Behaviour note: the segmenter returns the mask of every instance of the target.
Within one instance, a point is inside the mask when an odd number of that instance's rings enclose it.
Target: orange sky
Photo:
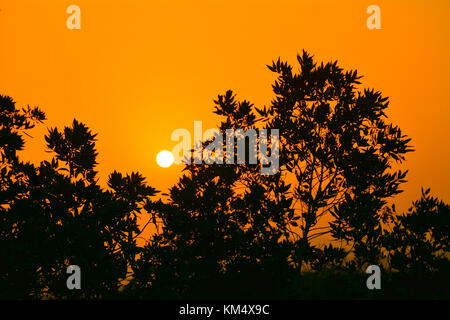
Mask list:
[[[43,152],[45,144],[43,137],[47,126],[69,125],[74,117],[85,123],[98,133],[99,168],[102,183],[113,169],[125,172],[140,170],[152,185],[163,190],[176,182],[181,166],[162,169],[155,162],[156,154],[163,149],[171,150],[176,143],[170,140],[171,132],[178,127],[193,130],[193,120],[203,120],[203,130],[216,126],[217,119],[213,114],[213,98],[232,88],[239,96],[260,105],[269,104],[272,97],[271,85],[275,76],[264,66],[280,56],[294,64],[297,52],[305,49],[321,60],[338,60],[345,69],[357,69],[363,76],[363,85],[381,90],[391,100],[389,117],[410,136],[417,151],[408,155],[406,166],[410,171],[405,192],[397,198],[399,208],[404,209],[419,196],[421,186],[432,188],[433,193],[450,202],[449,106],[447,93],[450,88],[450,0],[408,0],[372,1],[346,0],[286,1],[212,0],[204,1],[70,0],[0,0],[0,93],[12,96],[19,105],[40,106],[47,114],[48,122],[33,131],[34,139],[29,141],[24,157],[34,162],[49,157]],[[68,30],[66,26],[66,7],[76,3],[81,9],[81,30]],[[380,6],[382,30],[368,30],[366,26],[366,8],[373,4]]]

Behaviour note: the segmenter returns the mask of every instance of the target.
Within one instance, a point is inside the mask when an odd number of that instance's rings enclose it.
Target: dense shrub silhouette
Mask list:
[[[430,189],[422,190],[421,199],[414,201],[412,206],[406,214],[398,215],[393,216],[393,227],[391,232],[386,235],[386,248],[388,249],[391,268],[398,270],[405,274],[410,273],[415,276],[419,276],[423,277],[430,273],[447,273],[450,271],[448,258],[449,248],[450,212],[450,206],[439,200],[435,197],[430,196]]]

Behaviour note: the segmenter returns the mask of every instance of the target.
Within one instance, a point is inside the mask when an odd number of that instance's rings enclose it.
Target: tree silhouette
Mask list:
[[[389,101],[375,90],[359,89],[361,77],[354,71],[345,71],[334,62],[317,64],[308,52],[298,56],[299,71],[279,59],[267,67],[278,76],[273,86],[275,96],[269,106],[257,107],[245,100],[239,101],[231,90],[216,99],[214,112],[222,118],[217,129],[224,135],[230,129],[264,129],[271,133],[273,129],[280,129],[279,167],[266,176],[261,169],[266,164],[250,162],[250,156],[259,146],[248,143],[245,148],[245,164],[187,164],[178,182],[158,199],[153,199],[158,193],[140,173],[123,174],[113,170],[105,187],[98,185],[96,135],[84,124],[74,119],[72,124],[62,130],[50,128],[45,136],[48,151],[54,157],[37,165],[21,161],[17,153],[24,147],[29,130],[46,119],[40,108],[18,108],[10,97],[0,95],[0,298],[32,299],[153,298],[338,298],[416,297],[426,295],[448,298],[449,250],[449,206],[425,191],[406,214],[398,214],[388,200],[400,192],[407,173],[393,168],[411,151],[410,140],[398,127],[388,122],[385,112]],[[365,266],[371,264],[383,267],[383,292],[368,291],[365,285]],[[66,267],[77,264],[82,269],[82,290],[68,290]],[[148,225],[154,225],[154,231],[142,246],[136,242]],[[206,152],[220,136],[216,135],[199,146]],[[230,155],[236,161],[241,147],[235,139]],[[258,142],[272,143],[274,138],[258,136]],[[190,160],[197,154],[191,149]]]
[[[156,286],[163,289],[154,295],[167,295],[166,288],[178,290],[173,295],[179,297],[196,296],[200,293],[207,297],[220,293],[239,297],[239,287],[249,288],[260,297],[290,296],[290,289],[295,283],[295,272],[301,273],[303,264],[320,270],[329,265],[334,267],[342,265],[346,256],[351,253],[356,257],[345,266],[362,271],[363,264],[380,264],[384,257],[382,247],[383,223],[389,216],[386,199],[400,192],[399,185],[404,182],[406,172],[391,170],[392,162],[404,160],[404,154],[412,150],[408,144],[410,139],[403,135],[399,128],[386,122],[384,111],[388,107],[387,99],[373,90],[356,91],[360,78],[355,71],[345,72],[335,63],[317,65],[307,53],[297,57],[301,73],[293,74],[291,66],[278,60],[268,68],[279,75],[273,86],[276,97],[269,107],[257,108],[247,101],[238,102],[230,90],[216,100],[215,113],[224,117],[218,128],[224,134],[229,129],[280,128],[281,134],[280,171],[272,176],[261,176],[259,165],[232,166],[227,164],[210,166],[190,164],[186,168],[187,172],[170,191],[169,203],[147,208],[161,224],[161,231],[147,247],[141,264],[153,269],[145,272],[141,286],[164,282],[169,278],[175,281],[165,288],[163,284]],[[315,246],[312,241],[327,234],[346,242],[346,248],[334,247],[330,244],[321,248]],[[328,215],[329,226],[318,226],[319,220]],[[218,292],[207,291],[209,286],[216,288]],[[203,149],[213,142],[204,141]],[[258,279],[251,283],[254,274]]]
[[[21,136],[37,122],[41,122],[46,118],[39,109],[16,110],[14,102],[10,98],[2,96],[0,102],[2,118],[1,222],[0,293],[17,298],[39,297],[61,298],[65,297],[94,298],[108,297],[115,294],[137,255],[136,237],[140,232],[137,221],[137,214],[148,197],[155,195],[156,190],[146,185],[141,175],[137,172],[125,177],[116,172],[110,175],[108,184],[112,190],[103,191],[97,183],[94,169],[96,164],[95,135],[83,124],[75,120],[60,133],[56,128],[50,129],[45,138],[48,148],[56,154],[51,161],[44,161],[38,166],[21,162],[15,152],[21,150],[24,142]],[[83,275],[83,290],[68,291],[66,285],[66,267],[72,264],[79,265]]]
[[[140,260],[142,270],[135,275],[133,287],[143,289],[142,295],[157,297],[201,297],[205,298],[218,297],[244,297],[273,295],[273,289],[281,290],[288,279],[292,268],[287,261],[292,247],[281,230],[286,228],[285,221],[282,216],[286,215],[290,204],[280,190],[266,189],[260,180],[259,167],[255,165],[237,166],[229,164],[219,165],[198,165],[192,164],[186,166],[186,172],[175,186],[170,189],[168,202],[147,203],[146,209],[150,213],[158,231],[149,241]],[[220,125],[220,131],[236,127],[247,129],[254,125],[254,116],[250,113],[250,104],[246,101],[238,103],[228,91],[225,96],[220,96],[216,102],[216,112],[227,117]],[[278,176],[271,179],[278,182],[278,189],[285,185]],[[269,195],[275,192],[280,196],[276,199]],[[205,148],[211,141],[204,144]]]
[[[281,128],[281,174],[294,181],[291,193],[295,213],[291,218],[291,224],[300,226],[294,236],[296,246],[295,259],[300,270],[303,262],[314,261],[317,256],[331,255],[331,259],[338,256],[343,257],[342,250],[329,246],[320,253],[311,240],[329,233],[337,240],[344,240],[353,247],[359,268],[364,263],[377,264],[382,257],[380,250],[381,216],[385,211],[386,199],[400,192],[399,186],[404,180],[406,172],[397,171],[391,172],[392,162],[404,160],[404,154],[412,150],[408,144],[410,139],[403,135],[398,127],[386,122],[385,110],[388,105],[387,99],[378,92],[366,89],[362,92],[356,89],[360,78],[355,71],[344,71],[334,62],[317,64],[305,50],[298,58],[300,73],[294,73],[291,65],[277,60],[268,68],[279,75],[272,88],[276,96],[271,105],[257,110],[267,128]],[[319,224],[321,219],[332,220],[329,225]]]

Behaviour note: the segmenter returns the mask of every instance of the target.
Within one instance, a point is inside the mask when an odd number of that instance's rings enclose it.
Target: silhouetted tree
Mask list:
[[[239,166],[227,164],[219,165],[201,165],[191,164],[186,166],[186,172],[175,186],[170,189],[168,202],[149,203],[146,208],[151,214],[158,231],[150,240],[140,261],[142,268],[135,276],[133,285],[142,288],[149,288],[145,295],[172,297],[230,297],[271,296],[283,289],[283,285],[288,281],[291,268],[288,262],[291,248],[281,229],[286,227],[282,216],[288,214],[290,202],[285,198],[281,189],[266,188],[261,182],[260,168],[256,165]],[[250,105],[247,101],[237,102],[229,91],[225,96],[220,96],[216,102],[216,113],[226,117],[218,128],[224,133],[227,128],[251,128],[254,124],[254,117],[250,111]],[[278,176],[272,179],[278,180],[278,188],[285,186]],[[278,199],[273,197],[272,193],[278,193]],[[205,148],[211,141],[204,144]]]
[[[298,227],[294,238],[297,250],[294,256],[301,269],[302,262],[314,261],[317,249],[311,241],[330,232],[334,239],[346,241],[354,250],[357,264],[369,263],[376,264],[382,256],[380,238],[383,209],[388,198],[400,192],[399,186],[404,180],[406,172],[396,171],[391,168],[393,162],[404,160],[404,154],[412,150],[408,144],[410,139],[403,135],[398,127],[386,122],[385,110],[388,105],[387,98],[372,90],[357,91],[360,77],[356,71],[344,71],[334,62],[317,64],[309,54],[305,52],[297,57],[300,67],[299,73],[294,73],[292,66],[279,60],[268,67],[279,76],[272,87],[276,96],[269,107],[257,109],[265,126],[269,128],[281,128],[281,161],[280,174],[294,182],[290,194],[294,200],[293,207],[295,213],[290,223]],[[342,249],[329,247],[319,255],[343,256]],[[328,227],[321,220],[330,221]]]
[[[137,215],[148,197],[155,195],[156,190],[146,185],[142,176],[136,172],[127,177],[115,172],[110,175],[108,184],[111,190],[103,190],[97,183],[94,169],[96,164],[95,135],[83,124],[75,120],[60,133],[56,128],[50,129],[45,138],[48,148],[56,154],[51,161],[44,161],[38,166],[20,161],[16,153],[24,144],[22,134],[26,134],[25,130],[32,128],[35,122],[42,122],[45,118],[43,113],[38,109],[17,110],[12,99],[2,96],[0,102],[2,131],[0,149],[2,154],[1,187],[0,195],[2,200],[0,234],[0,293],[10,298],[59,298],[66,297],[97,298],[114,296],[132,267],[137,254],[136,237],[141,231],[138,226]],[[80,266],[82,274],[82,290],[69,291],[66,285],[66,267],[72,264]]]
[[[410,140],[398,127],[388,122],[385,112],[389,101],[378,91],[358,88],[360,78],[355,71],[345,71],[334,62],[318,64],[304,51],[298,58],[300,68],[297,74],[290,65],[277,59],[268,68],[278,75],[273,87],[275,96],[270,105],[259,108],[246,101],[238,101],[231,90],[217,97],[214,113],[222,117],[217,129],[225,136],[227,129],[280,129],[280,167],[271,175],[262,175],[261,164],[252,164],[248,157],[257,145],[246,145],[245,164],[187,164],[181,177],[163,198],[152,200],[158,191],[148,185],[142,175],[137,172],[125,175],[115,171],[109,175],[106,188],[100,187],[95,169],[97,164],[96,135],[84,124],[75,120],[61,131],[51,127],[44,139],[53,158],[36,165],[21,161],[17,152],[23,149],[27,132],[46,118],[39,108],[18,109],[10,97],[0,96],[0,297],[11,298],[324,298],[397,296],[415,296],[438,289],[435,297],[448,297],[449,260],[449,206],[423,190],[421,200],[415,201],[407,214],[397,215],[394,205],[388,206],[388,200],[400,192],[407,173],[393,168],[411,151]],[[384,267],[384,293],[367,293],[364,270],[366,264],[377,264]],[[72,264],[80,266],[82,273],[82,290],[68,290],[66,268]],[[155,228],[143,246],[137,245],[137,239],[151,223]],[[201,142],[201,150],[205,152],[220,136]],[[231,154],[235,161],[240,147],[235,139]],[[416,288],[416,278],[426,279]],[[197,153],[191,150],[190,161]]]
[[[28,244],[24,242],[18,243],[20,222],[10,209],[16,200],[28,192],[28,185],[25,173],[32,172],[36,169],[31,164],[21,162],[16,153],[23,149],[25,143],[23,135],[38,123],[45,121],[45,114],[38,108],[17,109],[13,100],[7,96],[0,95],[0,153],[1,157],[0,184],[0,255],[0,295],[8,295],[13,298],[19,296],[23,292],[30,292],[36,287],[39,280],[29,273],[20,272],[28,267],[24,260],[29,259],[25,250]]]
[[[279,75],[273,87],[276,96],[269,107],[257,108],[247,101],[238,102],[230,90],[216,100],[215,113],[224,117],[218,128],[224,134],[227,129],[281,129],[280,172],[269,176],[260,175],[260,165],[186,165],[186,173],[170,191],[169,201],[147,206],[159,230],[146,247],[141,260],[142,272],[134,279],[136,287],[151,288],[153,294],[181,297],[218,295],[225,292],[232,296],[238,294],[236,287],[252,288],[254,294],[261,296],[268,294],[273,297],[291,294],[289,287],[295,282],[294,268],[299,275],[304,264],[318,270],[350,267],[361,272],[364,264],[379,264],[383,258],[383,225],[393,213],[387,207],[387,199],[399,193],[407,172],[392,170],[392,163],[404,161],[404,155],[411,150],[408,139],[398,127],[386,122],[387,98],[372,90],[357,91],[359,77],[355,71],[344,72],[335,62],[317,65],[311,56],[304,52],[298,58],[300,73],[293,73],[291,65],[277,60],[268,68]],[[342,248],[329,244],[321,248],[314,245],[313,240],[328,234],[345,244]],[[345,265],[344,260],[351,252],[355,258]],[[203,142],[203,150],[214,139]]]

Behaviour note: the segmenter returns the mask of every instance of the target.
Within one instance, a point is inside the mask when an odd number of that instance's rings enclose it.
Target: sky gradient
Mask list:
[[[448,95],[450,87],[450,2],[446,0],[423,0],[357,1],[353,0],[279,1],[250,0],[204,1],[70,0],[0,0],[0,94],[12,96],[19,106],[39,106],[46,112],[48,120],[41,126],[33,130],[23,156],[34,163],[46,158],[44,136],[47,127],[70,125],[74,117],[98,133],[99,169],[102,184],[113,169],[124,172],[141,171],[151,185],[164,191],[176,182],[182,167],[160,168],[155,161],[157,153],[164,149],[171,150],[176,143],[170,140],[172,131],[180,127],[193,131],[194,120],[203,120],[203,130],[215,127],[219,118],[213,114],[213,98],[231,88],[242,99],[247,99],[259,106],[269,105],[273,95],[271,88],[274,76],[265,66],[279,57],[295,65],[296,54],[305,49],[319,61],[337,60],[344,69],[357,69],[362,76],[362,87],[375,88],[390,98],[389,118],[410,136],[416,152],[408,154],[404,167],[409,169],[404,193],[396,198],[397,207],[404,210],[419,196],[421,186],[432,189],[433,194],[450,202],[450,144],[449,140],[450,102]],[[81,9],[81,30],[69,30],[66,26],[66,7],[76,3]],[[381,8],[381,30],[369,30],[366,26],[366,8],[373,3]]]

